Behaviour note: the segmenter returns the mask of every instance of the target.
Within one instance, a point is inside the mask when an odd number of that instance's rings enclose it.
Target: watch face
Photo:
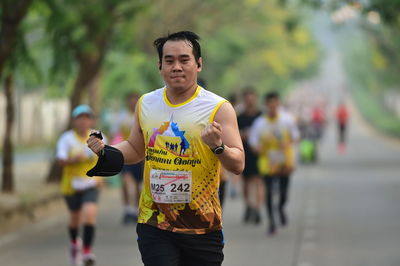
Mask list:
[[[220,146],[220,147],[215,148],[214,153],[217,154],[221,154],[224,150],[224,146]]]

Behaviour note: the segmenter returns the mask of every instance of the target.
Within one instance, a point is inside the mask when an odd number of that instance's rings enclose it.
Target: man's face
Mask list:
[[[186,41],[168,41],[164,44],[163,51],[163,55],[161,63],[161,68],[160,72],[168,88],[179,90],[185,90],[193,86],[197,81],[197,75],[201,70],[201,57],[199,60],[199,66],[193,54],[193,49],[190,43]]]
[[[272,115],[276,115],[280,104],[280,100],[277,98],[273,98],[266,101],[267,112]]]
[[[256,94],[252,93],[246,93],[244,96],[244,103],[246,108],[252,108],[257,106],[257,98]]]

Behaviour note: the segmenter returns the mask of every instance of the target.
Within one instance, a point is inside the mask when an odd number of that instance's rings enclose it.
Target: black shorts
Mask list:
[[[97,188],[91,188],[86,190],[78,192],[74,194],[69,196],[65,196],[65,200],[69,210],[72,211],[77,211],[81,209],[83,204],[88,203],[97,203],[99,194],[99,192]]]
[[[144,166],[142,161],[141,163],[136,164],[124,165],[121,171],[122,174],[127,173],[129,173],[133,178],[133,179],[137,181],[137,183],[141,183],[143,180],[143,170]]]
[[[252,159],[254,160],[245,160],[245,167],[242,174],[244,178],[244,179],[248,179],[254,176],[257,176],[258,174],[257,158]]]
[[[257,162],[258,160],[258,156],[249,150],[245,150],[245,166],[242,174],[245,180],[259,174]]]
[[[137,224],[138,244],[144,266],[220,266],[224,258],[223,250],[224,244],[224,239],[222,230],[204,234],[183,234],[160,229],[146,224]]]

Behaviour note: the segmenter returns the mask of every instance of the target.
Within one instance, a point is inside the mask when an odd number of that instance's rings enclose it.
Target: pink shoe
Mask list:
[[[70,262],[72,266],[81,266],[82,264],[82,242],[80,238],[78,238],[75,244],[71,243],[70,246]]]

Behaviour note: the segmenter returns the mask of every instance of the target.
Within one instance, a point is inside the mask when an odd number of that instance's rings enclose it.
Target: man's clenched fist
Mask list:
[[[220,124],[214,121],[213,122],[209,124],[202,130],[201,137],[204,142],[212,149],[222,145],[222,129]]]
[[[100,155],[101,151],[104,149],[105,145],[103,141],[94,135],[92,133],[87,141],[88,146],[92,151],[98,155]]]

